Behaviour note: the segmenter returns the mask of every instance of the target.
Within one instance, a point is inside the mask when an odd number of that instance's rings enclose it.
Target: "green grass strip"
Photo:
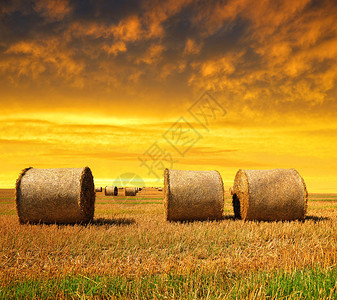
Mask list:
[[[313,210],[322,209],[336,209],[337,207],[337,205],[326,205],[322,206],[312,206],[309,208]]]
[[[337,195],[335,194],[309,194],[309,198],[337,198]]]
[[[212,274],[194,273],[188,276],[175,274],[125,278],[120,276],[108,277],[99,276],[90,278],[85,276],[66,277],[60,280],[29,280],[21,282],[16,282],[8,286],[0,286],[0,299],[50,299],[61,298],[84,299],[90,298],[139,299],[198,299],[202,298],[215,299],[262,299],[277,299],[281,298],[290,299],[337,299],[336,286],[337,273],[336,269],[312,269],[299,270],[288,273],[281,271],[277,271],[270,273],[262,272],[251,274],[247,276],[237,276],[229,274]]]
[[[11,204],[15,204],[15,201],[4,201],[0,200],[0,205],[6,205]]]
[[[16,214],[16,210],[7,210],[3,211],[0,211],[0,215],[15,215]]]
[[[322,198],[320,199],[311,199],[307,200],[310,202],[311,201],[316,202],[314,201],[329,202],[337,201],[337,198]]]

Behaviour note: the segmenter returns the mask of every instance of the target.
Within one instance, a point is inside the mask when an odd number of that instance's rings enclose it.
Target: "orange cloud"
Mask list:
[[[279,2],[269,1],[261,1],[257,3],[256,2],[248,1],[249,4],[246,6],[242,13],[244,17],[251,21],[253,33],[253,37],[261,41],[269,37],[275,33],[281,27],[289,22],[291,22],[295,19],[298,14],[302,13],[310,2],[310,0],[302,0],[294,2],[289,0]]]
[[[63,19],[66,15],[70,13],[71,9],[71,7],[69,3],[69,0],[47,0],[49,1],[41,0],[35,0],[35,2],[34,9],[44,17],[48,19],[50,21],[59,21]]]
[[[208,36],[214,34],[217,30],[223,26],[224,22],[230,22],[234,20],[247,4],[250,0],[230,0],[225,3],[217,2],[218,1],[208,3],[206,2],[202,4],[200,8],[197,12],[193,19],[194,24],[198,24],[202,23],[203,25],[201,34],[204,36]]]
[[[184,52],[185,55],[196,54],[198,54],[200,52],[202,45],[198,44],[194,40],[189,38],[186,41]]]
[[[143,7],[146,11],[144,18],[144,22],[148,30],[148,36],[151,37],[161,37],[161,38],[165,35],[165,31],[162,24],[172,16],[178,13],[185,7],[192,3],[192,0],[184,0],[178,1],[174,0],[170,0],[163,2],[157,0],[155,1],[151,0],[143,1]]]
[[[115,38],[124,41],[128,42],[129,41],[133,41],[141,39],[143,35],[143,32],[139,18],[134,15],[123,19],[119,22],[117,26],[111,26],[109,29]]]
[[[160,60],[161,54],[165,49],[162,45],[158,44],[152,44],[148,49],[143,57],[137,60],[137,63],[143,62],[147,64],[152,64],[156,63]]]
[[[11,55],[9,59],[1,62],[3,70],[7,71],[13,74],[17,74],[19,76],[32,76],[32,78],[36,80],[45,70],[46,72],[47,65],[51,65],[58,75],[66,80],[75,80],[74,76],[79,75],[83,69],[83,63],[76,61],[73,57],[73,53],[70,49],[66,49],[62,44],[60,40],[54,39],[48,39],[50,40],[38,41],[21,41],[10,46],[5,53]]]
[[[118,53],[127,51],[126,45],[123,41],[119,41],[109,46],[105,45],[104,44],[103,48],[108,54],[112,54],[117,55]]]

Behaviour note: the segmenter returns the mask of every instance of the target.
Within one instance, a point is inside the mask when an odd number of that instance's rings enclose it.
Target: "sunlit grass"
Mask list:
[[[306,270],[295,270],[291,272],[274,271],[269,273],[265,272],[258,272],[254,274],[237,276],[227,273],[197,273],[189,275],[168,274],[137,277],[111,276],[100,276],[90,277],[78,275],[57,279],[39,280],[30,280],[14,283],[5,288],[0,288],[0,297],[9,299],[18,298],[76,298],[83,299],[89,297],[98,297],[103,298],[112,297],[117,299],[134,298],[153,299],[153,298],[186,299],[214,298],[219,299],[255,299],[268,298],[277,299],[281,298],[308,299],[336,298],[337,269],[324,270],[319,268],[311,268]]]
[[[0,205],[4,205],[6,204],[9,205],[7,204],[12,205],[14,202],[14,200],[10,201],[4,201],[0,200]]]
[[[6,210],[0,211],[0,215],[16,215],[16,210],[12,209],[13,210]]]
[[[311,201],[317,201],[328,202],[332,202],[336,201],[337,203],[337,198],[315,198],[313,199],[308,200]]]

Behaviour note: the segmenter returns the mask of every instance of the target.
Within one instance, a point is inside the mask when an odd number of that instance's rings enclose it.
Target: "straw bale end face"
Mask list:
[[[171,215],[169,214],[170,206],[169,208],[170,196],[170,184],[169,169],[166,168],[164,172],[164,193],[163,191],[164,197],[164,203],[165,217],[167,221],[171,220]]]
[[[246,220],[276,221],[281,220],[304,220],[307,208],[308,193],[303,179],[295,169],[250,170],[240,170],[236,173],[233,189],[233,206],[235,217]]]
[[[249,203],[249,196],[248,179],[245,172],[243,172],[245,171],[240,169],[237,173],[234,181],[234,185],[232,189],[233,205],[234,212],[235,218],[241,219],[246,219]]]
[[[92,173],[89,167],[85,167],[82,171],[80,179],[80,199],[79,203],[80,209],[80,222],[84,222],[85,223],[89,222],[94,219],[95,202],[94,181]]]
[[[31,169],[32,169],[32,167],[28,167],[28,168],[23,169],[20,173],[16,181],[16,189],[15,193],[16,205],[16,210],[18,214],[19,220],[20,223],[23,224],[27,222],[28,221],[25,221],[21,213],[22,209],[23,211],[22,205],[22,201],[20,201],[21,195],[21,181],[23,177],[26,173],[28,171]]]
[[[16,205],[20,223],[28,223],[26,222],[36,223],[40,222],[45,223],[71,224],[76,223],[86,223],[92,220],[94,216],[95,196],[95,191],[93,177],[90,168],[86,167],[85,168],[63,169],[41,169],[29,168],[22,170],[16,183]]]

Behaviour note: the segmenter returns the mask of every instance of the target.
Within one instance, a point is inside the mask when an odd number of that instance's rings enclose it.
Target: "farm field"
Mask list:
[[[80,299],[103,298],[210,299],[274,298],[309,299],[314,298],[337,299],[337,194],[310,194],[306,221],[300,222],[245,222],[234,219],[230,195],[226,192],[224,220],[216,222],[171,223],[164,220],[163,194],[156,189],[146,188],[139,192],[136,197],[106,196],[102,193],[96,193],[95,220],[89,225],[20,225],[15,209],[14,190],[0,190],[0,298],[11,299],[20,298],[69,298]]]

